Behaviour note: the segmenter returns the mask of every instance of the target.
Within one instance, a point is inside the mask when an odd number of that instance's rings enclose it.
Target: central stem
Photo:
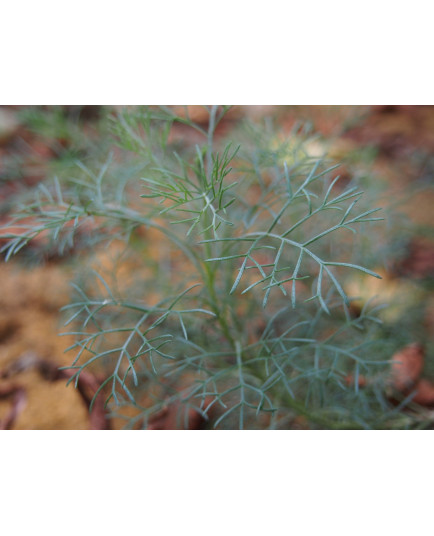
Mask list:
[[[206,171],[208,180],[210,185],[212,181],[212,170],[213,166],[212,163],[213,141],[214,136],[217,107],[215,104],[211,108],[209,116],[209,123],[207,139],[207,167]]]
[[[235,341],[232,335],[225,315],[223,309],[220,305],[217,295],[215,284],[216,269],[213,263],[204,262],[204,268],[206,275],[206,285],[210,299],[210,305],[221,327],[223,334],[229,343],[235,348]],[[212,105],[209,114],[209,123],[207,137],[206,168],[206,182],[208,186],[212,185],[213,177],[213,158],[212,160],[213,150],[214,134],[216,123],[217,106]],[[205,228],[207,229],[205,233],[205,240],[212,239],[212,230],[210,226],[211,221],[207,211],[205,215]],[[205,242],[205,252],[206,258],[212,258],[212,247],[210,242]]]

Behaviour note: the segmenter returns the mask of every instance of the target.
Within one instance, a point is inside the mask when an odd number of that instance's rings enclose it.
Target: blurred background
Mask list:
[[[365,265],[383,275],[382,281],[355,276],[347,283],[348,293],[360,297],[360,306],[374,294],[378,301],[389,305],[382,314],[390,357],[409,344],[416,343],[424,357],[422,376],[428,389],[434,389],[434,298],[432,291],[434,276],[434,106],[234,106],[219,127],[219,135],[229,138],[245,119],[272,124],[282,139],[295,128],[309,134],[308,151],[313,156],[327,154],[342,165],[339,173],[344,181],[355,177],[375,200],[375,206],[384,207],[385,223],[378,232],[373,257]],[[86,377],[80,390],[65,386],[68,373],[59,373],[58,367],[69,365],[73,357],[63,352],[71,343],[71,338],[58,336],[61,326],[59,309],[68,303],[71,266],[65,257],[60,258],[45,248],[43,237],[32,242],[27,249],[6,263],[3,254],[0,260],[0,424],[3,429],[64,429],[119,428],[123,423],[99,413],[90,420],[88,409],[89,393],[98,379]],[[6,243],[4,235],[13,231],[12,216],[25,196],[31,196],[37,186],[58,174],[73,173],[77,162],[106,155],[113,145],[107,124],[121,106],[0,106],[0,247]],[[188,106],[191,118],[200,123],[207,121],[208,113],[201,106]],[[434,395],[427,394],[427,406],[434,406]],[[181,129],[175,135],[185,136],[187,132]]]

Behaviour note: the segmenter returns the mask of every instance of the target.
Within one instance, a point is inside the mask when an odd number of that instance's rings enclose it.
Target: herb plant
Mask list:
[[[401,426],[394,421],[404,418],[390,407],[385,397],[381,371],[384,364],[375,333],[377,308],[364,307],[360,314],[354,314],[344,284],[346,275],[354,270],[364,277],[379,277],[375,272],[353,261],[352,236],[361,228],[369,235],[380,218],[377,209],[363,206],[363,194],[355,184],[340,186],[338,166],[324,158],[312,158],[305,148],[308,134],[298,127],[287,138],[281,140],[271,126],[244,125],[227,143],[217,130],[230,107],[210,106],[207,121],[193,122],[186,108],[152,107],[121,109],[108,125],[119,146],[100,167],[77,161],[73,177],[68,174],[43,183],[17,214],[14,226],[19,232],[11,233],[4,249],[7,259],[42,232],[61,255],[74,252],[82,265],[83,254],[79,246],[97,248],[97,243],[125,243],[125,250],[139,256],[144,267],[155,266],[152,274],[138,268],[130,279],[107,278],[103,273],[83,270],[74,284],[75,299],[64,308],[75,338],[72,382],[88,367],[104,371],[105,378],[95,396],[106,396],[113,413],[126,419],[126,426],[147,428],[153,417],[164,407],[176,407],[176,427],[188,428],[193,414],[200,414],[209,428],[288,428],[296,425],[337,429]],[[359,375],[375,378],[366,389],[359,388]],[[156,247],[164,253],[158,261],[152,260]]]

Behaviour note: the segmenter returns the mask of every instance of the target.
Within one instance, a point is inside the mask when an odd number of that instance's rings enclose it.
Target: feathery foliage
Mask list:
[[[34,200],[22,204],[4,252],[7,260],[43,232],[62,255],[85,235],[88,245],[120,240],[145,258],[149,245],[137,229],[159,233],[162,247],[177,257],[176,263],[157,266],[154,276],[135,281],[129,288],[106,280],[102,273],[87,272],[80,285],[75,285],[76,300],[64,308],[76,342],[71,347],[75,382],[85,368],[101,366],[107,375],[101,386],[114,410],[120,412],[125,405],[133,406],[136,412],[126,425],[147,427],[150,418],[167,404],[179,403],[179,425],[188,427],[189,409],[194,408],[215,428],[281,428],[300,415],[313,426],[332,428],[368,428],[380,426],[393,417],[379,381],[364,391],[359,389],[359,374],[375,375],[385,362],[375,357],[376,308],[367,307],[354,319],[343,283],[348,272],[357,271],[364,277],[380,277],[370,269],[352,262],[351,255],[334,257],[334,251],[350,252],[351,237],[362,225],[365,232],[379,220],[378,209],[363,206],[363,193],[356,185],[340,186],[338,167],[325,158],[313,159],[304,149],[306,136],[297,130],[281,141],[263,128],[247,125],[237,133],[237,141],[226,142],[215,132],[230,107],[211,106],[205,126],[190,119],[188,111],[165,107],[122,109],[109,125],[125,160],[112,155],[97,169],[78,161],[74,178],[62,177],[40,185]],[[188,144],[189,130],[202,142]],[[147,301],[145,297],[157,289],[159,299]]]

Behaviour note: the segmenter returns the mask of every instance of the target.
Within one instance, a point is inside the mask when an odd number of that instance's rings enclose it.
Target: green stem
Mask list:
[[[215,121],[217,109],[217,106],[213,105],[210,111],[208,132],[207,139],[207,177],[209,181],[209,184],[211,184],[212,178],[212,159],[213,145],[213,141],[215,126]]]
[[[235,341],[226,318],[223,310],[219,305],[219,301],[217,295],[215,282],[216,270],[211,263],[203,262],[203,266],[206,276],[206,286],[210,299],[210,305],[212,310],[216,316],[222,330],[223,334],[230,344],[235,348]],[[207,175],[206,179],[209,186],[212,184],[212,176],[213,164],[212,159],[214,135],[217,106],[213,105],[210,110],[209,124],[207,138],[207,161],[206,159]],[[210,224],[210,216],[206,215],[204,224],[207,229],[205,233],[205,240],[212,239],[212,233],[211,228],[208,228]],[[205,259],[212,257],[212,250],[210,242],[205,242]]]

